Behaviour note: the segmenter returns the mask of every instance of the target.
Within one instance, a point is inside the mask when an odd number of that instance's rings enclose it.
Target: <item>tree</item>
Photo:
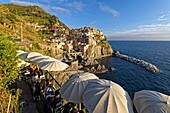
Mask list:
[[[17,78],[19,69],[18,70],[17,63],[18,58],[17,54],[16,49],[17,51],[17,46],[11,41],[10,41],[8,37],[6,37],[0,36],[0,79],[1,77],[0,81],[0,85],[4,87],[9,83],[13,81]]]

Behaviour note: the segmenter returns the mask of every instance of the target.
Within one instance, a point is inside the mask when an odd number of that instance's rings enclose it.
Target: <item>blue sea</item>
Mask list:
[[[168,95],[170,95],[170,42],[168,41],[109,41],[110,45],[112,46],[113,50],[118,50],[120,53],[143,60],[147,61],[155,65],[161,71],[158,73],[154,73],[146,71],[145,69],[137,65],[115,57],[109,57],[101,59],[101,63],[102,63],[107,66],[105,67],[109,67],[113,66],[115,69],[115,71],[109,71],[103,74],[100,74],[99,77],[105,79],[110,80],[117,83],[123,87],[129,94],[133,99],[133,97],[135,92],[142,90],[149,90],[158,91]]]

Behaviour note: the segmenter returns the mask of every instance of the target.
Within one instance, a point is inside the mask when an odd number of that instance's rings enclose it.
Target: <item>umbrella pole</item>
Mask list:
[[[81,103],[77,104],[79,105],[79,108],[77,109],[81,110]]]
[[[47,71],[52,78],[53,80],[54,78],[54,80],[57,84],[60,88],[61,86],[57,81],[52,75],[50,75],[52,74]]]

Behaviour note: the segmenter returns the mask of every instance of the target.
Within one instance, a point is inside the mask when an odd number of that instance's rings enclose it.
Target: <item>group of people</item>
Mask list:
[[[47,79],[47,77],[45,75],[48,75],[48,73],[46,73],[44,76],[43,74],[42,70],[41,70],[37,68],[33,70],[33,69],[29,66],[22,70],[22,74],[25,79],[29,85],[33,96],[33,100],[36,101],[43,101],[43,108],[42,108],[45,113],[83,113],[83,111],[78,111],[75,106],[77,104],[69,103],[68,103],[63,106],[63,101],[60,95],[59,90],[56,90],[55,86],[53,84],[53,80]]]
[[[62,99],[60,95],[59,90],[56,90],[55,86],[53,84],[53,80],[47,79],[48,78],[44,75],[43,74],[42,70],[37,68],[33,70],[32,68],[28,66],[27,68],[26,66],[26,68],[22,70],[22,74],[25,79],[29,85],[33,96],[33,100],[36,101],[43,101],[44,108],[43,106],[42,110],[43,109],[45,113],[54,113],[58,112],[62,110]],[[48,74],[47,72],[46,75]]]

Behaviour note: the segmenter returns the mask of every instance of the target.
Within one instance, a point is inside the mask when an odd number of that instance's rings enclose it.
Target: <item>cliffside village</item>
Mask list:
[[[41,30],[42,31],[48,30],[53,31],[53,35],[49,37],[47,37],[48,41],[51,42],[51,46],[55,46],[55,50],[54,53],[56,54],[60,54],[64,52],[62,51],[67,51],[68,53],[81,52],[85,53],[87,50],[89,46],[95,46],[97,45],[97,41],[93,38],[95,38],[95,36],[99,36],[100,39],[104,39],[105,37],[102,32],[93,28],[87,27],[82,28],[78,29],[73,29],[69,31],[64,28],[60,27],[58,27],[60,26],[56,24],[54,25],[46,27],[44,26],[38,26],[37,24],[36,29],[37,31]]]
[[[47,35],[46,39],[43,40],[46,41],[50,43],[47,47],[47,45],[43,47],[44,46],[40,44],[42,48],[44,48],[51,51],[54,55],[62,55],[62,60],[64,60],[66,62],[70,62],[72,66],[70,66],[75,68],[75,67],[79,68],[78,65],[83,63],[85,65],[95,65],[99,63],[95,60],[96,57],[100,57],[103,55],[108,53],[109,52],[102,53],[102,47],[98,44],[101,43],[103,41],[107,42],[106,37],[104,36],[102,31],[94,29],[94,28],[87,27],[76,29],[68,30],[60,26],[58,25],[60,24],[55,24],[50,26],[38,25],[38,23],[34,24],[29,24],[32,25],[37,30],[35,31],[40,31],[45,32],[50,31],[51,35]],[[97,67],[92,67],[92,72],[96,71],[95,68],[96,68],[97,70],[98,66],[101,71],[101,67],[104,71],[106,69],[105,66],[97,65]],[[90,53],[93,46],[94,48],[93,56],[86,50],[90,49]],[[85,62],[81,62],[85,60],[84,57],[85,57],[89,60]],[[112,54],[112,50],[111,49],[110,55]],[[87,58],[90,57],[91,59]]]

